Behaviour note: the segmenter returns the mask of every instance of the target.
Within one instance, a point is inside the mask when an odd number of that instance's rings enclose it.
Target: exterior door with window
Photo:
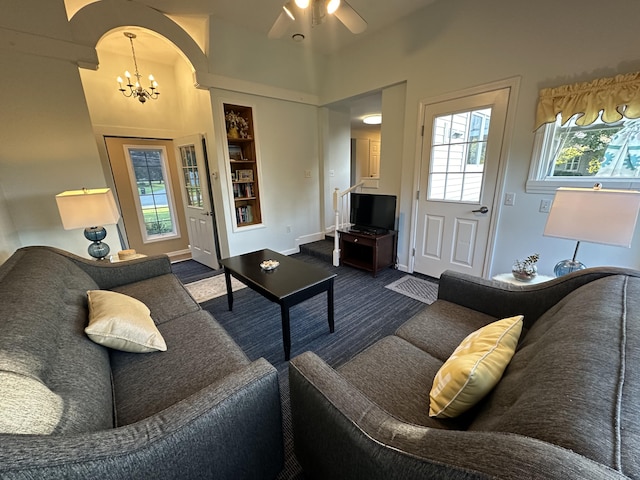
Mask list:
[[[424,131],[420,185],[417,214],[414,271],[438,278],[442,272],[448,269],[480,276],[483,275],[492,217],[494,209],[493,201],[496,187],[510,89],[507,88],[426,105],[424,111]]]
[[[164,254],[176,256],[187,254],[189,242],[184,213],[179,202],[181,197],[179,175],[175,159],[173,142],[169,140],[150,140],[133,138],[105,137],[105,141],[122,216],[127,246],[145,255]]]
[[[216,246],[214,213],[212,207],[202,139],[201,135],[195,135],[175,140],[181,179],[183,207],[189,231],[190,247],[192,259],[217,270],[220,266],[217,259]]]

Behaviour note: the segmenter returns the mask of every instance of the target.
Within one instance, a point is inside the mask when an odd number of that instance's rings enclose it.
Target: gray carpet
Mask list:
[[[300,253],[293,257],[336,273],[334,292],[335,332],[330,335],[327,321],[326,294],[322,294],[293,307],[291,311],[291,358],[308,350],[313,351],[333,367],[339,366],[379,339],[394,332],[400,325],[425,307],[425,299],[417,300],[406,295],[401,295],[385,287],[394,282],[405,278],[408,274],[392,269],[384,269],[374,278],[368,273],[349,267],[334,267],[322,258]],[[285,467],[278,480],[304,479],[293,452],[289,396],[288,365],[284,360],[279,307],[248,288],[234,292],[234,311],[228,312],[226,295],[202,303],[202,307],[211,313],[243,349],[252,360],[263,357],[278,369],[281,389],[285,448]],[[426,302],[435,301],[438,283],[428,281],[432,285],[431,296]]]

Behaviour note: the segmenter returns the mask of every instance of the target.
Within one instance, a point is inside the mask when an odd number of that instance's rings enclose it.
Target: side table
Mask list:
[[[536,275],[532,280],[528,281],[522,281],[517,279],[510,273],[502,273],[491,277],[495,280],[502,282],[518,285],[529,285],[533,284],[542,283],[554,279],[555,277],[543,275]]]

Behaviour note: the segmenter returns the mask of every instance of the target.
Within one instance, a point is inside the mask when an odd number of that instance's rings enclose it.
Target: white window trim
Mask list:
[[[175,201],[173,195],[173,189],[167,163],[168,160],[166,148],[161,145],[150,146],[129,144],[130,145],[123,145],[125,152],[126,163],[130,179],[139,227],[143,243],[152,243],[181,237],[179,224],[175,209]],[[152,236],[148,236],[139,196],[137,193],[138,189],[135,174],[129,153],[129,149],[142,150],[162,150],[162,164],[163,175],[166,180],[167,197],[170,214],[174,220],[174,233],[158,234]]]
[[[563,177],[547,178],[543,180],[539,180],[542,176],[545,165],[543,161],[542,154],[546,149],[547,142],[551,141],[553,130],[545,127],[550,124],[545,124],[536,130],[534,141],[529,174],[525,189],[526,193],[555,194],[556,190],[561,187],[592,187],[594,183],[601,183],[605,188],[620,189],[631,189],[635,190],[640,189],[640,178],[618,178],[593,176],[583,177]]]

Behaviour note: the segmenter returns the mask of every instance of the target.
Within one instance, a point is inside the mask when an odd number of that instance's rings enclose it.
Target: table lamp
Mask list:
[[[602,189],[600,184],[596,184],[593,188],[559,188],[556,193],[543,234],[547,236],[576,240],[577,242],[572,260],[563,260],[556,264],[553,272],[558,277],[574,271],[586,268],[584,264],[576,260],[578,249],[581,241],[585,241],[602,244],[626,247],[630,248],[640,205],[640,192],[625,190],[612,190]]]
[[[106,243],[102,242],[107,234],[106,229],[101,225],[117,223],[120,217],[112,192],[109,188],[91,189],[86,189],[63,192],[55,196],[61,219],[65,230],[84,228],[84,237],[93,242],[88,247],[88,254],[97,259],[103,259],[109,254],[110,248]]]

